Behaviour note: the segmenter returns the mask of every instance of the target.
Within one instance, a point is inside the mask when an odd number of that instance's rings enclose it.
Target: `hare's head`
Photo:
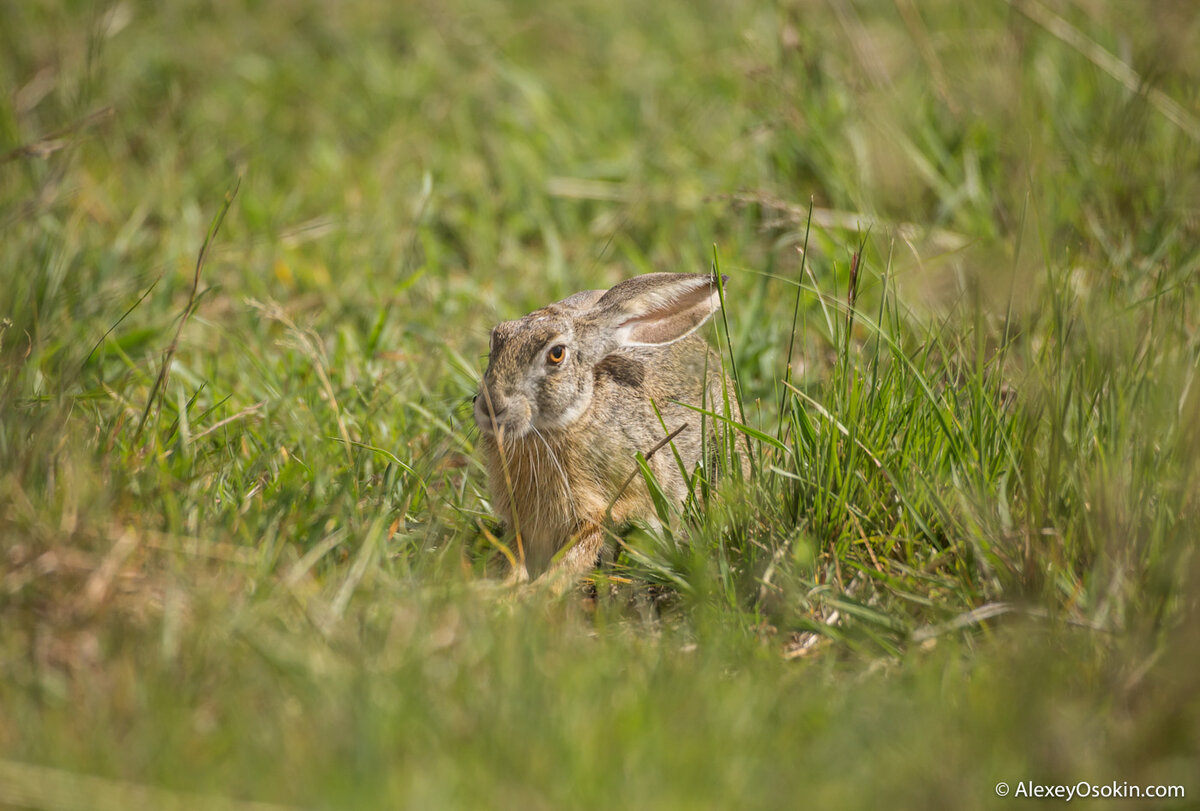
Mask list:
[[[474,408],[476,422],[486,434],[502,430],[507,438],[516,439],[533,430],[565,429],[587,411],[592,401],[596,365],[613,352],[625,347],[666,345],[682,339],[700,327],[719,306],[717,277],[705,274],[653,273],[629,279],[606,291],[584,291],[515,320],[501,323],[492,330],[489,362]]]

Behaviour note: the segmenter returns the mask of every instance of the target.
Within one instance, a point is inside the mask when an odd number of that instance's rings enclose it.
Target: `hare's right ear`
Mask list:
[[[687,336],[703,325],[720,306],[717,276],[705,274],[652,273],[632,278],[613,287],[596,302],[590,314],[598,325],[609,330],[617,345],[638,346],[670,344]]]

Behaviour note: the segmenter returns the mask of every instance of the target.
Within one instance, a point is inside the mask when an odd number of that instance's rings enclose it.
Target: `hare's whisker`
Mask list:
[[[533,432],[543,444],[561,479],[569,501],[573,501],[570,481],[555,452],[542,433],[535,427],[533,427]]]

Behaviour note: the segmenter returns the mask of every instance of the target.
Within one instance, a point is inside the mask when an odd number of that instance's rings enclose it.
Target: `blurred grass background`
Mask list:
[[[1189,0],[1141,5],[1072,0],[525,3],[224,0],[161,3],[49,1],[3,5],[0,57],[0,804],[44,808],[127,807],[137,786],[159,787],[187,808],[255,800],[304,807],[992,807],[996,782],[1169,784],[1200,792],[1196,539],[1198,500],[1197,280],[1200,256],[1200,22]],[[515,600],[501,590],[469,407],[492,325],[572,292],[653,270],[706,271],[716,263],[730,278],[721,344],[738,366],[758,475],[716,494],[701,487],[671,531],[632,531],[591,597]],[[226,202],[227,211],[192,289],[204,237]]]

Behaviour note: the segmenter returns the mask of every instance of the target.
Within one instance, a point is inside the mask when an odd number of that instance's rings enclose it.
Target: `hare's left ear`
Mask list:
[[[703,325],[720,306],[717,276],[705,274],[654,273],[635,277],[613,287],[596,302],[590,314],[591,320],[609,333],[608,337],[620,346],[643,346],[668,344],[684,338]]]

